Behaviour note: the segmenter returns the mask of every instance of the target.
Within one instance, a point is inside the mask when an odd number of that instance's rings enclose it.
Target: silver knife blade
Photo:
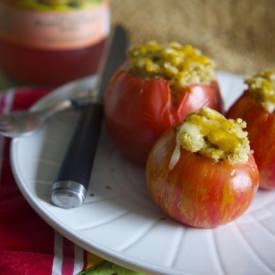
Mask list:
[[[97,98],[99,102],[102,102],[103,95],[109,81],[119,66],[122,65],[126,58],[126,49],[128,45],[128,40],[127,35],[125,30],[121,25],[116,26],[107,43],[105,53],[99,67],[99,71],[98,75],[99,75],[96,87],[97,92],[98,90]]]
[[[103,106],[102,101],[104,92],[110,79],[119,66],[123,63],[126,57],[126,50],[128,43],[126,32],[123,27],[117,26],[111,36],[107,45],[104,58],[101,64],[98,81],[96,86],[97,92],[97,101],[83,107],[83,111],[72,139],[66,153],[58,175],[52,186],[51,199],[52,203],[57,206],[63,208],[70,208],[79,206],[84,202],[89,185],[91,172],[93,166],[103,118]]]

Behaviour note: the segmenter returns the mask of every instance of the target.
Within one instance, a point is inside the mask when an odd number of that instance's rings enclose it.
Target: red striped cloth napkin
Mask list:
[[[52,274],[57,275],[66,275],[77,274],[82,271],[89,269],[93,266],[97,265],[102,260],[95,256],[87,253],[57,233],[42,220],[29,206],[19,191],[17,187],[11,171],[9,155],[9,149],[10,141],[0,136],[0,275],[48,275]],[[6,93],[0,99],[0,113],[6,113],[16,110],[27,109],[37,100],[49,92],[42,89],[21,89],[16,91],[11,90]]]

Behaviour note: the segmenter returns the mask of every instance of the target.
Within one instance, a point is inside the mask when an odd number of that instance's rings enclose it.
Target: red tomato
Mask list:
[[[266,112],[261,105],[255,101],[253,97],[249,91],[246,91],[234,104],[230,109],[227,114],[228,117],[236,118],[240,117],[247,122],[247,129],[251,147],[254,151],[254,156],[260,172],[260,187],[267,189],[275,189],[275,120],[275,114]]]
[[[217,162],[209,158],[193,153],[181,149],[181,153],[180,158],[173,169],[168,168],[172,153],[175,147],[175,131],[169,131],[160,138],[153,148],[148,158],[146,172],[148,189],[151,196],[155,203],[168,215],[181,223],[195,227],[210,228],[229,222],[241,215],[248,207],[258,187],[259,181],[259,176],[257,166],[251,153],[249,159],[246,163],[232,164],[223,161]]]
[[[161,77],[154,79],[145,79],[132,75],[122,68],[113,77],[106,91],[104,101],[106,122],[109,133],[113,141],[117,147],[124,155],[135,162],[144,163],[148,155],[150,149],[163,132],[182,121],[189,112],[196,111],[202,107],[205,106],[220,110],[222,109],[222,101],[217,82],[213,81],[211,85],[204,84],[192,85],[180,92],[180,95],[176,101],[173,100],[170,87],[168,81]]]

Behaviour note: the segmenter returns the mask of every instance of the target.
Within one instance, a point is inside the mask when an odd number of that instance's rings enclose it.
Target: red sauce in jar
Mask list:
[[[91,46],[79,49],[65,50],[45,50],[25,47],[0,40],[0,65],[2,70],[12,79],[19,82],[24,83],[42,85],[57,85],[95,73],[102,53],[105,40],[103,40]]]

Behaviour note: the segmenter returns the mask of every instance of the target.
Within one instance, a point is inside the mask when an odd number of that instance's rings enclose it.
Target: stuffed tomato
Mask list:
[[[132,49],[128,54],[128,61],[117,72],[111,80],[105,94],[104,101],[106,124],[110,135],[114,143],[121,152],[127,157],[135,162],[144,163],[152,146],[164,131],[177,124],[189,113],[197,110],[205,106],[221,110],[222,106],[222,101],[218,85],[215,78],[213,61],[200,53],[200,51],[189,45],[183,46],[177,43],[170,43],[167,47],[163,47],[154,42],[150,42]]]
[[[241,120],[228,120],[218,112],[205,107],[198,112],[189,114],[181,124],[165,133],[157,142],[152,149],[147,160],[146,175],[148,190],[154,202],[170,217],[186,225],[202,228],[210,228],[227,223],[240,216],[250,204],[259,184],[259,172],[250,149],[247,134],[243,129],[245,123]]]
[[[234,118],[239,117],[247,122],[247,129],[251,147],[254,151],[254,156],[260,172],[260,187],[267,189],[275,189],[275,112],[275,71],[270,71],[257,74],[246,81],[248,88],[244,93],[233,105],[228,112],[228,117]]]

